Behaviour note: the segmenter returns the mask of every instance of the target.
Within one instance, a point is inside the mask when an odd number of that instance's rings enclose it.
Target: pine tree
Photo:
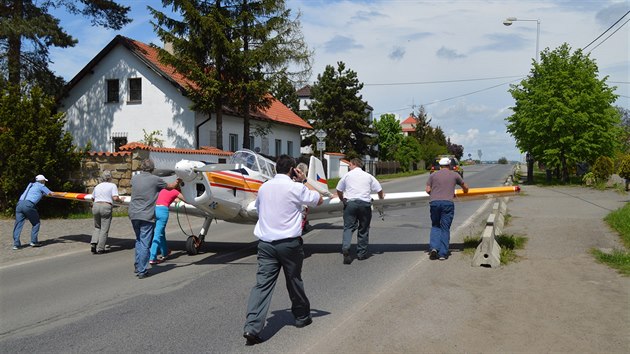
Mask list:
[[[92,25],[118,30],[131,21],[127,16],[130,8],[119,5],[114,1],[108,0],[93,1],[77,0],[52,0],[41,2],[37,2],[30,0],[5,0],[0,5],[0,47],[6,48],[6,53],[0,56],[0,64],[2,68],[2,80],[15,86],[19,86],[22,81],[30,85],[36,84],[52,94],[56,94],[63,84],[63,79],[55,75],[49,68],[49,47],[67,48],[76,45],[77,40],[63,30],[58,19],[48,13],[48,9],[63,7],[71,14],[80,15],[91,18]]]
[[[309,117],[315,130],[322,129],[327,133],[326,142],[327,150],[342,152],[349,158],[363,156],[367,154],[374,155],[373,144],[377,141],[374,137],[375,130],[370,126],[368,106],[359,93],[363,86],[358,80],[356,72],[346,68],[344,62],[337,62],[337,69],[330,65],[326,66],[324,72],[318,76],[317,81],[312,87],[311,92],[313,101],[309,108],[310,110]]]

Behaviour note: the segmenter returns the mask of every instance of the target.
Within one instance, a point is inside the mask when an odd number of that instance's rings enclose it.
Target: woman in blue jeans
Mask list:
[[[171,190],[162,189],[158,196],[155,209],[156,223],[153,239],[151,244],[149,262],[152,266],[153,265],[163,262],[170,253],[170,252],[167,246],[165,235],[165,230],[169,217],[169,205],[177,199],[184,200],[179,187]],[[162,254],[162,259],[157,259],[158,251]]]

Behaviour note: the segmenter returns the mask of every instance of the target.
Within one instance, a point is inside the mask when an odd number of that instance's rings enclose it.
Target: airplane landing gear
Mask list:
[[[186,250],[189,255],[194,255],[198,254],[204,242],[205,237],[212,221],[212,218],[206,217],[202,228],[200,231],[199,236],[192,235],[187,238],[186,245]]]
[[[190,255],[194,255],[198,254],[201,247],[203,243],[202,239],[194,235],[187,237],[186,246],[186,250],[189,256]]]

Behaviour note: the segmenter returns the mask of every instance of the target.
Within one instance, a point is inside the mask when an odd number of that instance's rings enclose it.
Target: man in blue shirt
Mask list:
[[[35,182],[30,183],[20,197],[16,209],[16,219],[13,232],[14,243],[13,244],[13,250],[17,250],[21,247],[20,236],[25,220],[28,219],[32,225],[31,239],[30,246],[35,247],[40,247],[41,245],[38,241],[38,233],[41,225],[39,215],[36,206],[37,204],[43,197],[52,193],[44,184],[48,181],[42,174],[35,176]]]

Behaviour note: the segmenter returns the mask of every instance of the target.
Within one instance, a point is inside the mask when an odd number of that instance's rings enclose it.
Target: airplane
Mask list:
[[[186,202],[174,202],[169,206],[169,210],[180,212],[184,210],[185,214],[206,218],[198,235],[188,236],[186,243],[186,250],[189,255],[197,255],[202,247],[212,221],[216,219],[238,224],[255,224],[258,218],[255,202],[258,190],[263,183],[276,175],[275,162],[248,149],[236,151],[226,164],[211,163],[200,161],[182,160],[176,163],[173,173],[182,180],[181,192]],[[329,192],[322,162],[317,158],[311,155],[307,176],[309,184],[322,194],[324,201],[321,205],[308,209],[308,221],[342,216],[343,204],[337,196]],[[418,192],[386,193],[384,199],[380,200],[376,194],[372,195],[373,203],[373,210],[384,216],[386,211],[419,206],[429,201],[429,194],[422,191]],[[465,194],[458,188],[455,195],[457,200],[465,200],[512,195],[520,192],[520,186],[500,186],[487,188],[469,188],[469,192]],[[49,197],[89,202],[93,200],[92,194],[64,192],[52,192]],[[123,206],[128,206],[131,196],[120,196],[121,201],[113,204]],[[166,171],[154,171],[154,173],[163,175]]]

